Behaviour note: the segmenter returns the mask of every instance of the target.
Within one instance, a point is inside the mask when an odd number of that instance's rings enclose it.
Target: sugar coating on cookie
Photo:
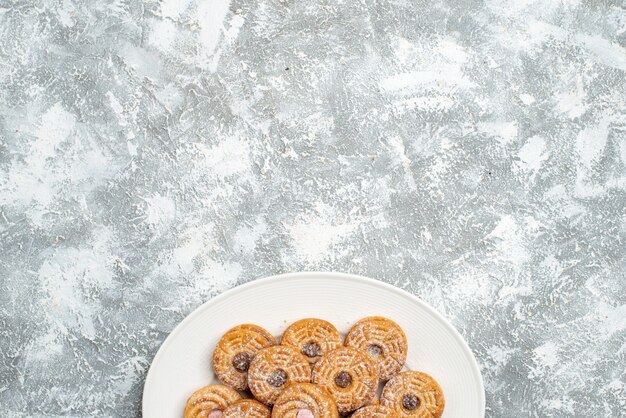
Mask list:
[[[222,385],[209,385],[198,390],[191,395],[187,402],[184,413],[184,418],[192,418],[219,417],[226,408],[241,398],[240,394],[232,388]]]
[[[321,386],[309,383],[297,383],[289,386],[285,389],[277,399],[272,410],[272,418],[339,418],[338,409],[333,399],[325,388]]]
[[[351,347],[341,347],[329,353],[315,365],[313,372],[313,382],[325,387],[334,399],[340,413],[344,414],[369,404],[375,399],[379,378],[379,365],[362,351]]]
[[[248,381],[250,390],[256,399],[268,405],[273,405],[279,395],[288,384],[297,383],[309,383],[311,380],[311,367],[305,356],[300,353],[296,348],[289,346],[281,345],[278,345],[258,351],[251,364],[248,373]]]
[[[372,400],[369,404],[369,405],[373,405],[380,404],[380,399],[377,391],[373,399]]]
[[[248,388],[248,370],[251,362],[258,351],[276,344],[275,338],[266,330],[256,325],[250,324],[242,324],[231,329],[222,336],[215,349],[212,361],[214,370],[221,382],[237,390],[244,390]]]
[[[390,408],[386,407],[382,405],[371,405],[359,409],[351,415],[351,418],[399,418],[400,416],[396,411]]]
[[[409,371],[398,374],[385,385],[381,398],[381,404],[397,411],[401,417],[428,417],[439,418],[443,413],[445,406],[445,399],[440,385],[429,375],[425,373],[416,371]]]
[[[270,418],[271,414],[271,409],[265,405],[253,399],[242,399],[232,404],[224,410],[222,418]]]
[[[364,351],[380,365],[380,379],[384,381],[391,378],[400,371],[405,364],[408,350],[406,335],[398,324],[391,320],[383,317],[368,317],[360,320],[351,328],[346,337],[345,344],[347,346],[354,347]]]
[[[295,322],[288,327],[284,332],[281,338],[281,344],[295,347],[313,364],[320,360],[325,354],[337,348],[342,345],[342,339],[341,335],[335,327],[327,321],[315,318],[307,318]]]

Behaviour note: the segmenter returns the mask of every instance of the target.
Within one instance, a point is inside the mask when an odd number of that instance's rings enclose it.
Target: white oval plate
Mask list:
[[[433,376],[443,388],[446,404],[443,418],[483,418],[485,413],[485,399],[482,378],[474,356],[461,336],[451,324],[422,300],[400,289],[382,282],[354,275],[335,273],[296,273],[274,276],[253,281],[225,292],[202,305],[182,321],[162,344],[152,363],[145,382],[142,407],[144,418],[180,418],[187,399],[195,390],[208,384],[219,383],[210,366],[210,355],[219,339],[229,328],[242,323],[255,323],[265,328],[278,337],[287,326],[296,320],[308,317],[316,317],[328,320],[344,333],[361,317],[376,315],[385,316],[397,322],[407,334],[409,349],[407,363],[407,369],[423,371]]]

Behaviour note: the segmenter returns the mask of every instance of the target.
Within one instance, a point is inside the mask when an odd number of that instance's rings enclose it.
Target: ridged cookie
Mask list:
[[[362,351],[349,347],[341,347],[329,353],[315,365],[313,372],[313,382],[325,387],[334,399],[340,413],[344,414],[369,404],[375,399],[379,378],[379,369],[378,364]]]
[[[271,409],[265,405],[253,399],[242,399],[232,404],[225,409],[221,418],[270,418],[271,414]]]
[[[382,405],[371,405],[359,409],[355,413],[351,415],[351,418],[399,418],[400,416],[397,412],[390,408],[386,407]]]
[[[281,345],[278,345],[258,351],[250,366],[248,373],[248,381],[250,390],[256,399],[268,405],[273,405],[276,399],[287,385],[293,383],[309,383],[311,380],[311,367],[305,356],[301,354],[296,348],[289,346]]]
[[[346,337],[345,345],[362,350],[380,365],[380,379],[384,381],[388,380],[400,371],[406,362],[408,348],[406,336],[401,327],[392,320],[382,317],[368,317],[360,320],[350,329]]]
[[[187,402],[184,413],[184,418],[202,418],[213,417],[225,410],[228,406],[241,399],[241,395],[232,388],[222,385],[209,385],[198,390],[191,395]]]
[[[215,349],[212,361],[214,370],[221,382],[237,390],[244,390],[248,388],[248,369],[251,362],[257,352],[262,349],[275,345],[277,340],[266,330],[256,325],[248,324],[242,324],[231,329],[222,336]]]
[[[397,375],[385,385],[381,398],[381,404],[397,411],[401,417],[410,417],[439,418],[443,413],[445,406],[445,399],[440,385],[429,375],[425,373],[416,371],[407,371]]]
[[[342,344],[342,337],[335,327],[330,323],[321,319],[309,318],[297,321],[289,326],[284,332],[281,338],[281,344],[295,347],[305,356],[311,364],[315,364],[327,353],[341,346]]]
[[[301,383],[288,386],[277,399],[272,411],[272,418],[339,418],[337,407],[333,399],[327,391],[321,386],[309,383]]]

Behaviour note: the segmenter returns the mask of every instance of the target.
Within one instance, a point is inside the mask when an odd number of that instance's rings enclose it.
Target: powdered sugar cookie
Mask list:
[[[303,355],[294,347],[282,345],[277,345],[259,351],[250,365],[248,376],[249,388],[256,399],[268,405],[273,405],[276,399],[287,385],[291,383],[309,383],[311,380],[311,369],[309,363],[304,355]]]
[[[241,395],[232,388],[222,385],[209,385],[198,390],[191,395],[187,402],[184,414],[184,418],[214,418],[221,417],[223,412],[228,406],[241,399]]]
[[[400,416],[397,412],[390,408],[380,405],[372,405],[361,408],[351,415],[351,418],[399,418]]]
[[[367,355],[361,351],[351,347],[341,347],[329,353],[315,365],[313,373],[313,382],[325,387],[334,399],[340,413],[344,414],[357,409],[368,404],[375,398],[379,377],[379,365]]]
[[[406,360],[408,348],[405,334],[398,324],[384,317],[368,317],[358,321],[350,330],[346,337],[345,345],[357,348],[365,352],[380,365],[380,380],[388,380],[401,370]]]
[[[289,326],[284,332],[281,338],[281,344],[293,346],[306,356],[309,362],[313,364],[320,360],[325,354],[337,348],[342,345],[342,338],[340,334],[332,324],[324,320],[313,318],[308,318],[297,321]]]
[[[272,335],[264,329],[258,326],[250,324],[244,324],[235,327],[228,331],[219,341],[213,355],[213,368],[219,379],[225,384],[237,390],[244,390],[248,388],[248,369],[251,362],[257,352],[262,349],[275,345],[276,341]]]
[[[338,418],[339,416],[336,404],[328,392],[321,386],[309,383],[297,383],[286,387],[276,401],[272,413],[272,418]]]
[[[232,404],[224,410],[222,418],[270,418],[271,414],[271,409],[265,405],[253,399],[242,399]]]
[[[408,371],[399,374],[386,384],[381,397],[381,404],[397,411],[401,417],[426,417],[439,418],[443,413],[445,405],[445,399],[441,388],[437,382],[428,374],[416,371]]]

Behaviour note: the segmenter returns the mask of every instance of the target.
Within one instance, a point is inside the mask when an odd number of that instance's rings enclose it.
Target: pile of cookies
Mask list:
[[[341,335],[333,325],[321,319],[305,319],[295,322],[286,329],[278,343],[270,333],[259,326],[247,324],[234,327],[221,338],[214,351],[212,361],[214,370],[223,385],[211,385],[201,388],[190,396],[185,409],[184,418],[233,418],[237,417],[266,418],[334,418],[351,414],[353,418],[411,417],[440,418],[445,406],[443,393],[438,383],[429,375],[416,371],[400,372],[405,363],[408,350],[406,336],[398,324],[384,317],[368,317],[357,322],[349,331],[344,341]],[[243,399],[239,391],[249,391],[254,399]],[[379,400],[377,394],[380,381],[386,382]]]

